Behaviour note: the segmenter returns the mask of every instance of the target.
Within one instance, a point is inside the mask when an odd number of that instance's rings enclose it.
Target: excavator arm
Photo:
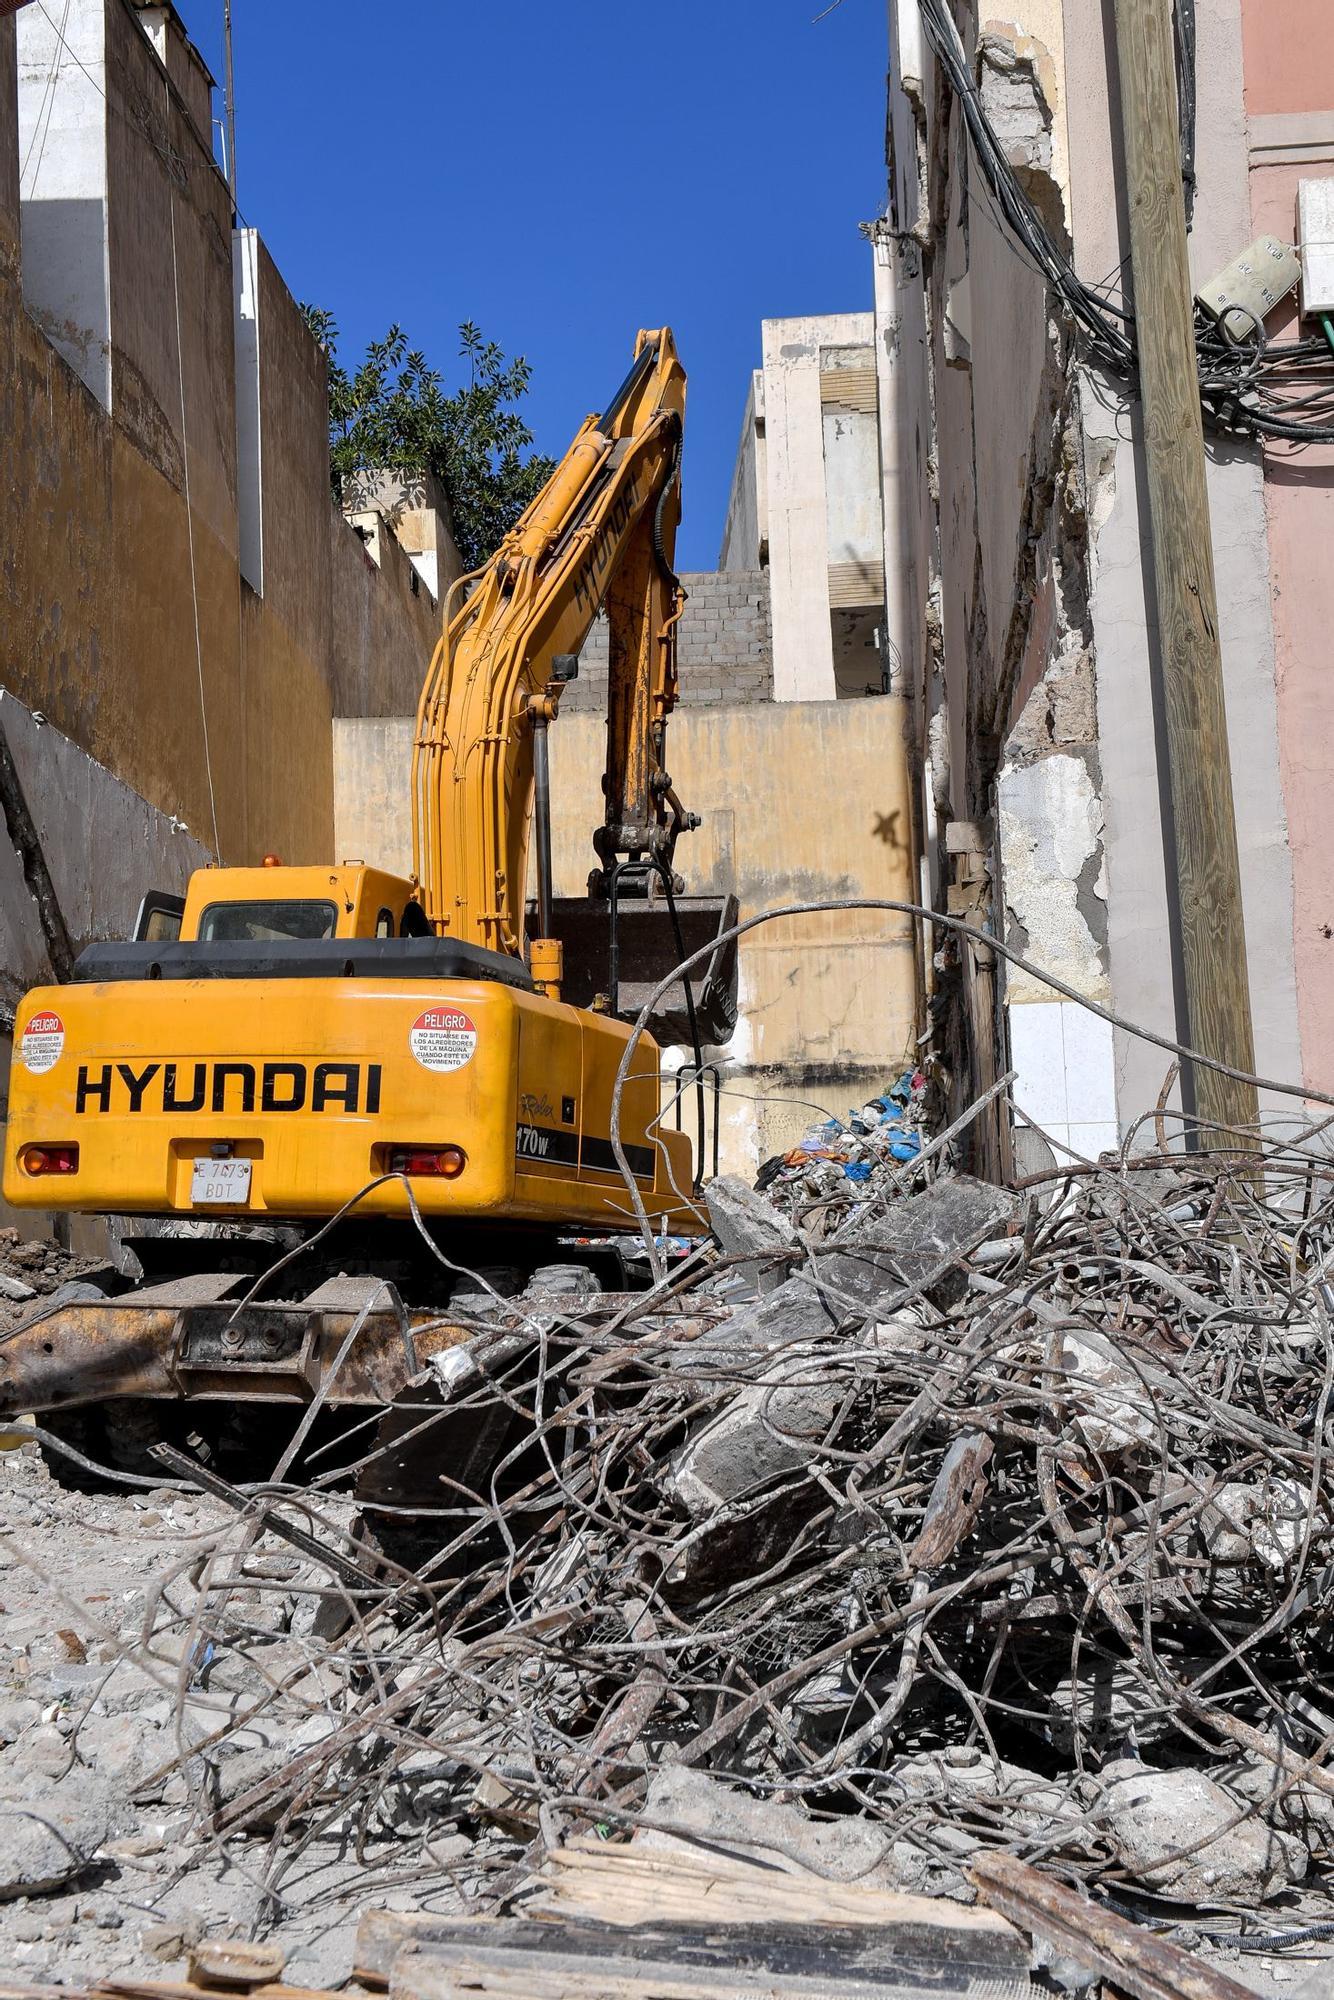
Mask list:
[[[483,569],[451,586],[444,625],[419,702],[413,761],[414,867],[426,913],[436,933],[517,957],[523,955],[530,832],[537,806],[538,909],[532,971],[547,992],[559,997],[564,967],[561,941],[553,936],[545,737],[598,611],[605,608],[610,632],[604,822],[593,834],[599,862],[589,885],[594,899],[609,898],[614,920],[617,878],[626,863],[634,864],[641,891],[664,891],[670,909],[681,884],[671,873],[677,835],[697,823],[679,804],[664,764],[666,722],[677,696],[675,629],[686,597],[671,565],[680,510],[680,462],[686,379],[669,329],[640,332],[630,373],[604,412],[588,418],[544,488]],[[722,1003],[709,1006],[704,1039],[725,1039],[734,1005],[724,950],[696,984]],[[701,899],[692,899],[690,938],[700,938]],[[731,908],[710,902],[704,928]],[[658,951],[664,969],[682,954]],[[583,987],[599,985],[584,969]]]

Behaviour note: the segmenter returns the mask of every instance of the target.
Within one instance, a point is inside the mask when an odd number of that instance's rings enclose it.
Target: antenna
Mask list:
[[[223,15],[225,58],[225,108],[227,143],[226,173],[231,202],[233,228],[237,221],[237,201],[234,80],[232,22],[232,0],[223,0]]]

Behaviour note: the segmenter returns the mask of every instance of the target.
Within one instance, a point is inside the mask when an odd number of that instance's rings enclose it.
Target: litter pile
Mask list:
[[[1304,1935],[1326,1918],[1334,1844],[1330,1608],[1334,1598],[1334,1374],[1326,1267],[1334,1251],[1334,1171],[1290,1147],[1255,1167],[1196,1155],[1058,1172],[1016,1194],[952,1174],[859,1207],[818,1241],[739,1182],[708,1190],[717,1250],[638,1298],[572,1293],[560,1309],[482,1300],[470,1343],[445,1351],[402,1407],[393,1444],[344,1439],[343,1466],[411,1445],[435,1470],[430,1520],[387,1498],[352,1535],[333,1466],[313,1485],[250,1490],[246,1513],[194,1551],[191,1583],[150,1604],[134,1651],[178,1707],[224,1693],[228,1707],[208,1735],[172,1727],[165,1765],[190,1800],[189,1839],[237,1852],[270,1911],[281,1909],[312,1843],[354,1850],[362,1899],[382,1883],[455,1880],[468,1908],[503,1908],[533,1872],[589,1836],[759,1860],[797,1876],[971,1901],[987,1849],[1212,1932]]]
[[[845,1121],[830,1117],[811,1124],[795,1148],[765,1161],[755,1184],[783,1212],[790,1213],[834,1195],[847,1195],[857,1206],[883,1193],[899,1167],[916,1159],[922,1149],[930,1080],[925,1070],[906,1070],[882,1095],[849,1112]]]

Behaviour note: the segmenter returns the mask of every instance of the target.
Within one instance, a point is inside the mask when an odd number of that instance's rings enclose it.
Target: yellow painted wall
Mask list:
[[[668,763],[683,803],[705,820],[677,849],[689,893],[737,893],[743,918],[785,903],[859,897],[908,900],[914,895],[903,705],[887,697],[843,702],[764,704],[678,711],[670,724]],[[740,966],[741,1021],[726,1054],[720,1165],[750,1173],[763,1158],[792,1144],[814,1117],[864,1101],[910,1057],[915,1029],[915,964],[910,921],[875,912],[829,912],[765,924],[742,940]],[[335,722],[334,780],[337,851],[405,873],[410,867],[409,770],[412,725],[405,720]],[[604,725],[592,714],[563,717],[551,733],[556,893],[581,895],[594,861],[590,832],[600,820]]]
[[[16,21],[0,19],[0,454],[6,485],[0,565],[0,683],[161,812],[178,817],[208,847],[234,863],[275,851],[293,863],[326,859],[332,836],[331,724],[334,713],[396,713],[414,703],[439,629],[439,613],[390,534],[378,569],[332,503],[328,479],[326,363],[270,259],[259,258],[265,576],[262,596],[240,578],[232,246],[228,190],[209,153],[209,135],[168,79],[130,8],[107,6],[109,280],[111,295],[111,410],[101,407],[24,305],[18,187]]]

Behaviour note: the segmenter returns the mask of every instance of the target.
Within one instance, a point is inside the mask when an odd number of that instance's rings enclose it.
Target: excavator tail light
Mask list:
[[[77,1144],[62,1145],[29,1145],[21,1150],[19,1164],[24,1172],[32,1176],[75,1174],[78,1170],[79,1148]]]
[[[466,1153],[457,1146],[448,1145],[443,1147],[414,1147],[392,1148],[389,1153],[389,1171],[404,1174],[410,1177],[441,1177],[449,1179],[457,1178],[463,1171],[466,1164]]]

